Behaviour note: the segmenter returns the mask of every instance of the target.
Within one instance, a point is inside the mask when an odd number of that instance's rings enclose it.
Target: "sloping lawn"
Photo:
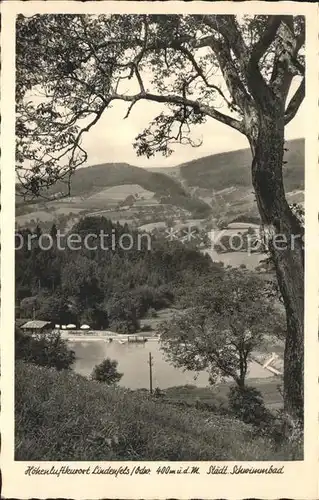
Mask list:
[[[278,452],[274,451],[272,444],[268,439],[253,437],[252,428],[235,419],[226,417],[221,414],[189,408],[180,408],[156,399],[151,399],[149,395],[120,388],[110,388],[97,382],[90,381],[72,372],[59,372],[18,361],[16,368],[15,411],[15,460],[72,460],[81,461],[104,460],[266,460],[289,459],[289,451],[282,449]]]

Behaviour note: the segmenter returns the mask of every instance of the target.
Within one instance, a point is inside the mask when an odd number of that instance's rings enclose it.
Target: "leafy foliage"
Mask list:
[[[272,299],[267,298],[266,292],[259,279],[239,271],[224,276],[214,288],[210,288],[210,292],[205,288],[199,289],[197,295],[198,305],[186,310],[184,314],[177,316],[170,322],[163,324],[161,328],[161,344],[167,358],[177,366],[190,370],[207,370],[212,384],[223,377],[231,377],[239,387],[244,387],[249,363],[253,352],[261,346],[264,336],[267,332],[273,334],[273,328],[269,322],[271,317],[277,329],[285,330],[283,315],[276,308]]]
[[[105,383],[108,385],[114,385],[118,383],[122,378],[123,374],[118,372],[117,369],[118,362],[107,358],[98,365],[96,365],[92,373],[91,378],[96,381]]]
[[[15,355],[16,359],[20,359],[41,366],[52,367],[59,371],[61,370],[70,369],[75,360],[75,353],[67,347],[66,342],[61,338],[60,334],[52,333],[53,334],[38,335],[37,338],[22,334],[17,328],[15,334]]]
[[[255,388],[247,386],[240,389],[238,386],[234,386],[230,389],[228,398],[230,408],[237,417],[247,423],[255,425],[260,428],[261,427],[267,425],[271,422],[274,422],[274,417],[265,406],[261,393]]]
[[[121,100],[128,104],[127,117],[135,104],[142,99],[166,104],[165,108],[137,138],[135,146],[138,153],[150,157],[156,152],[169,155],[175,142],[195,145],[201,143],[192,138],[191,129],[208,118],[214,118],[246,134],[249,130],[244,123],[245,110],[254,106],[253,99],[259,104],[259,97],[254,82],[258,82],[259,91],[276,93],[279,87],[278,79],[283,68],[287,70],[286,57],[293,76],[304,76],[304,60],[302,49],[304,38],[304,21],[302,17],[260,16],[246,16],[240,20],[234,16],[214,15],[193,16],[163,15],[58,15],[19,16],[17,23],[17,164],[19,176],[26,190],[36,195],[61,179],[70,187],[70,177],[76,168],[86,161],[87,155],[81,144],[83,134],[94,126],[114,100]],[[303,97],[303,84],[286,107],[287,122],[294,116]],[[125,92],[127,84],[131,85],[132,93]],[[31,162],[31,168],[25,168],[25,161]],[[223,78],[215,78],[219,70]],[[149,72],[146,85],[144,76]]]

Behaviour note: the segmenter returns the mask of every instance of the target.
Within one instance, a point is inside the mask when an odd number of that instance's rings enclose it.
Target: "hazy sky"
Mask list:
[[[82,145],[88,154],[88,160],[85,166],[103,163],[110,163],[123,162],[142,167],[167,167],[177,165],[201,157],[223,152],[249,147],[246,137],[236,130],[209,117],[205,124],[192,126],[192,139],[198,142],[202,141],[202,145],[195,148],[189,145],[173,144],[174,152],[167,158],[159,154],[149,159],[137,156],[133,146],[136,136],[144,130],[155,117],[165,110],[165,104],[141,100],[134,105],[128,118],[124,119],[130,104],[116,99],[102,116],[95,126],[82,137]],[[305,104],[303,104],[295,117],[286,128],[286,140],[304,137]],[[137,82],[133,79],[129,81],[125,80],[119,85],[119,94],[134,95],[140,91]],[[148,90],[158,93],[152,86],[152,74],[146,71],[142,74],[144,83]],[[212,83],[218,86],[225,92],[225,85],[224,80],[218,73],[210,78]],[[217,99],[213,103],[221,113],[228,114],[228,110],[222,99]],[[296,77],[292,83],[288,97],[288,102],[300,84],[300,78]],[[36,92],[32,92],[27,97],[39,104],[44,99]],[[92,118],[81,125],[87,125]]]
[[[115,101],[112,108],[106,111],[98,123],[85,136],[83,144],[88,153],[88,165],[113,162],[123,162],[142,167],[172,166],[211,154],[248,147],[247,139],[237,131],[208,117],[207,123],[193,128],[193,138],[203,139],[202,147],[196,148],[189,146],[174,145],[174,152],[170,157],[166,158],[159,154],[149,160],[145,157],[137,157],[132,145],[136,136],[140,133],[153,117],[160,113],[163,108],[162,104],[142,101],[138,102],[127,119],[123,119],[127,109],[127,103]],[[301,106],[297,115],[286,128],[286,139],[304,137],[304,130],[305,106]]]
[[[166,109],[165,104],[142,100],[137,102],[133,107],[128,118],[124,119],[130,103],[116,100],[111,103],[95,126],[82,137],[82,145],[88,154],[88,160],[85,166],[103,163],[123,162],[142,167],[167,167],[177,165],[201,157],[223,152],[249,147],[247,138],[236,130],[209,117],[205,124],[192,126],[192,138],[197,142],[202,141],[202,145],[195,148],[189,145],[173,144],[173,153],[167,158],[159,154],[149,159],[137,156],[133,146],[136,136],[143,131],[156,116]],[[304,137],[305,106],[303,102],[296,116],[285,129],[286,140]],[[123,78],[118,87],[118,93],[125,95],[135,95],[139,93],[140,89],[136,78],[128,80]],[[157,89],[153,85],[153,73],[148,69],[144,69],[141,73],[145,89],[151,92],[158,93]],[[217,85],[229,97],[225,83],[219,69],[209,76],[210,83]],[[223,99],[214,98],[212,104],[219,111],[227,115],[229,111]],[[287,100],[288,103],[299,85],[301,78],[298,76],[293,79]],[[33,91],[27,97],[38,103],[43,102],[43,96]],[[170,76],[163,78],[162,83],[167,86],[168,92],[172,82]],[[92,117],[80,125],[86,126]],[[192,98],[196,100],[196,90]]]

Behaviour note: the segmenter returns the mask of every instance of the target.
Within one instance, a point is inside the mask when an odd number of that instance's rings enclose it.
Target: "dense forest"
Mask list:
[[[93,328],[103,329],[109,327],[121,333],[133,333],[139,329],[139,319],[157,310],[174,304],[182,306],[186,303],[192,304],[195,287],[205,284],[208,290],[212,281],[225,272],[220,264],[212,262],[210,258],[191,248],[187,248],[178,241],[170,242],[162,237],[152,238],[150,250],[147,238],[141,237],[138,242],[139,233],[131,230],[125,225],[115,224],[103,217],[88,217],[83,219],[73,227],[69,234],[79,235],[81,239],[90,234],[87,247],[93,246],[94,235],[98,236],[102,232],[112,236],[113,244],[109,250],[99,247],[95,250],[90,250],[83,245],[77,250],[66,248],[62,250],[57,243],[57,229],[54,224],[51,229],[52,248],[44,249],[45,244],[39,245],[40,237],[44,242],[44,237],[39,226],[32,232],[28,229],[21,229],[16,233],[17,243],[23,240],[23,244],[17,245],[16,256],[16,315],[22,318],[28,318],[34,316],[38,319],[50,320],[60,324],[73,323],[77,325],[87,323]],[[121,236],[130,234],[134,243],[131,250],[125,250],[118,245]],[[28,245],[28,236],[32,244]]]

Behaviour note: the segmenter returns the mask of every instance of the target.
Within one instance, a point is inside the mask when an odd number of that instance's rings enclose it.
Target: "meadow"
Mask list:
[[[209,460],[213,461],[230,460],[286,460],[296,457],[296,445],[288,443],[277,446],[269,437],[261,437],[252,426],[227,415],[224,411],[206,411],[201,409],[181,407],[177,404],[161,401],[161,398],[152,397],[145,391],[132,391],[121,388],[110,388],[101,383],[88,380],[70,371],[58,372],[54,369],[44,368],[20,361],[16,363],[15,426],[15,460],[78,461],[105,460],[194,460]]]

